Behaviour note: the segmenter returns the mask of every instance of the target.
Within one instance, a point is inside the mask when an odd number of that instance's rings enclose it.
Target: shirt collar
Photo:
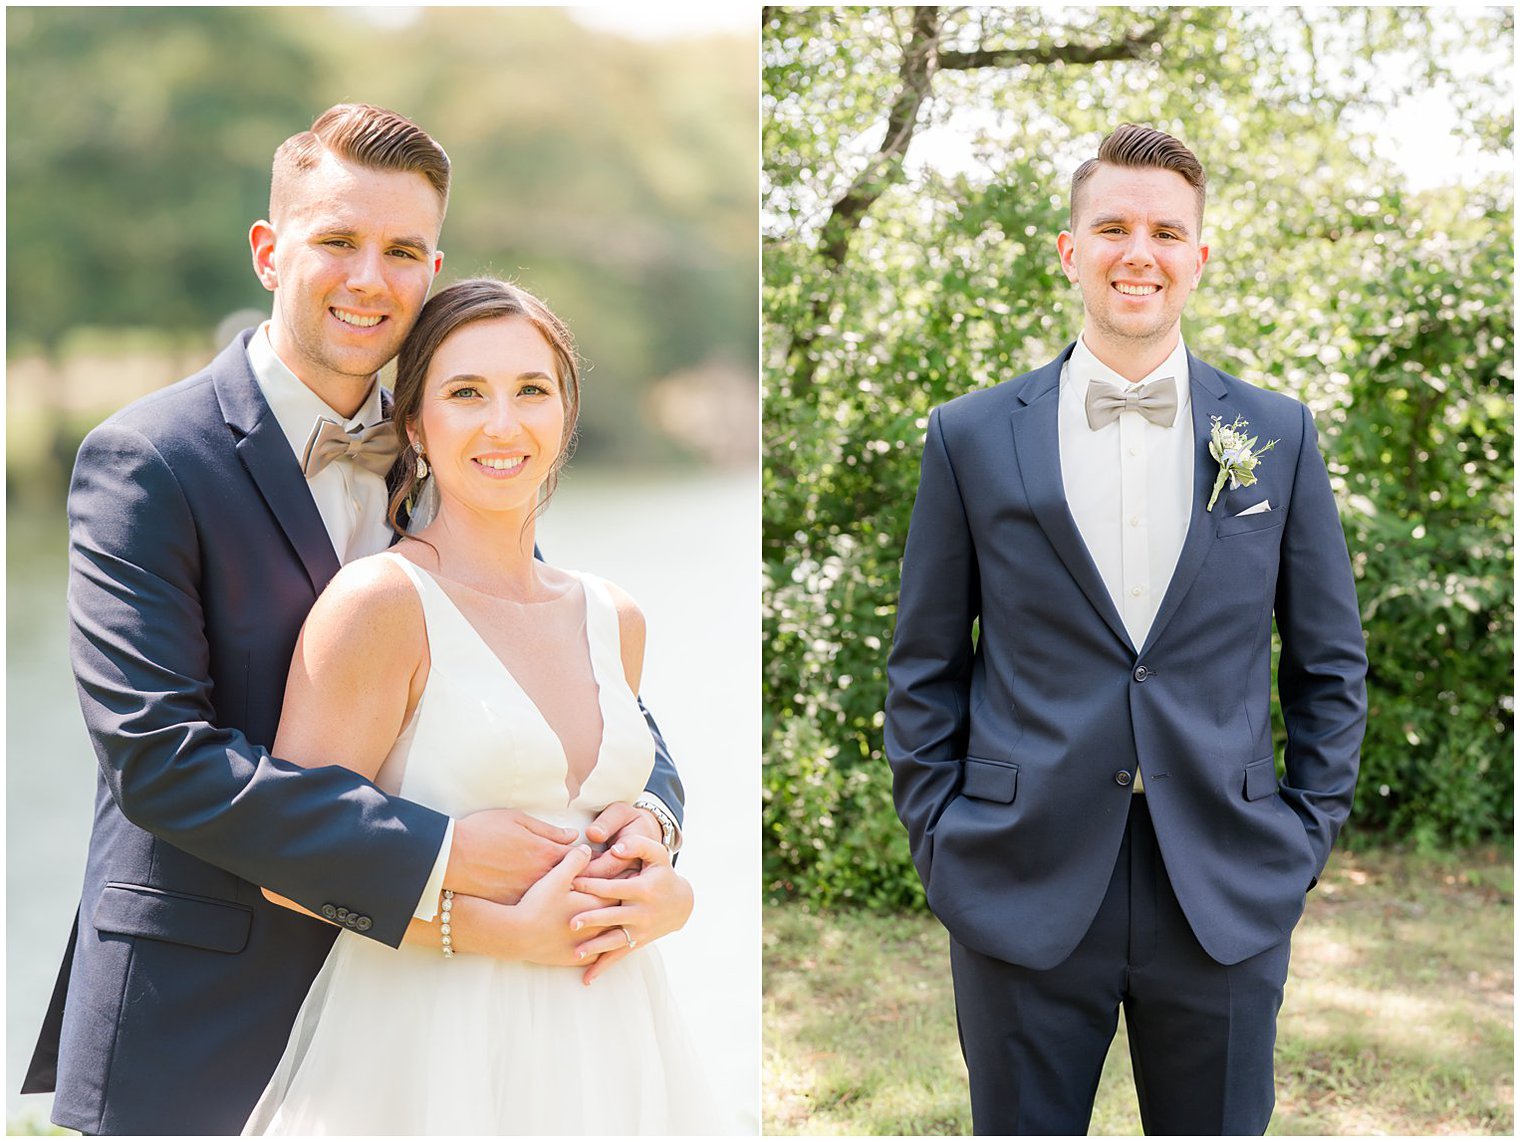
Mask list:
[[[296,455],[301,457],[318,418],[326,417],[349,431],[379,423],[383,418],[379,384],[373,383],[363,403],[352,417],[345,417],[333,409],[302,381],[279,357],[273,347],[268,334],[269,322],[264,322],[250,339],[247,348],[249,363],[259,387]]]

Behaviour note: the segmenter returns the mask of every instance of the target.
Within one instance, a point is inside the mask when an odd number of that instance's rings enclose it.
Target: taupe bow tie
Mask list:
[[[1175,420],[1178,404],[1178,399],[1174,377],[1162,377],[1137,388],[1133,387],[1121,389],[1109,382],[1095,378],[1090,380],[1085,396],[1085,409],[1090,428],[1096,430],[1116,420],[1121,412],[1136,411],[1153,423],[1169,428]]]
[[[336,459],[346,457],[368,470],[383,477],[391,466],[400,448],[394,425],[388,420],[350,433],[330,418],[319,416],[304,449],[302,461],[303,474],[309,479]]]

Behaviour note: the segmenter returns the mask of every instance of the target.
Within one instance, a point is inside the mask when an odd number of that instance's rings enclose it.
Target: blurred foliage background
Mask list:
[[[1509,837],[1513,818],[1513,352],[1512,11],[1505,9],[1131,7],[1063,9],[1026,7],[765,8],[762,33],[763,237],[765,875],[770,898],[894,908],[922,902],[882,758],[882,707],[901,559],[929,408],[969,389],[1000,382],[1051,360],[1081,327],[1080,294],[1060,275],[1053,238],[1065,226],[1070,172],[1116,124],[1135,120],[1172,132],[1194,147],[1211,177],[1204,236],[1213,256],[1183,324],[1189,349],[1232,374],[1303,399],[1315,413],[1351,550],[1371,662],[1369,724],[1348,844],[1405,840],[1427,849]],[[1471,159],[1435,170],[1393,113],[1433,95],[1455,107]]]
[[[756,268],[755,40],[752,32],[635,39],[578,23],[566,10],[467,8],[11,8],[7,13],[7,90],[9,485],[11,500],[59,505],[77,441],[105,413],[200,366],[234,329],[268,315],[269,300],[248,265],[247,228],[265,214],[273,149],[331,103],[357,99],[391,107],[417,120],[445,146],[455,165],[455,183],[442,244],[448,256],[438,285],[482,272],[517,278],[565,316],[591,366],[580,448],[582,462],[754,464],[756,444]]]

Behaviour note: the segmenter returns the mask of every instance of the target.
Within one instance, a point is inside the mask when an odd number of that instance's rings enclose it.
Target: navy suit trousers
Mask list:
[[[1123,1006],[1142,1121],[1147,1134],[1258,1135],[1265,1131],[1275,1102],[1273,1059],[1276,1023],[1289,961],[1289,939],[1234,965],[1222,965],[1204,953],[1178,904],[1157,845],[1144,794],[1134,794],[1122,846],[1101,909],[1073,954],[1056,967],[1038,972],[969,950],[952,938],[951,957],[962,1049],[969,1071],[974,1131],[978,1134],[1086,1134],[1101,1073]]]

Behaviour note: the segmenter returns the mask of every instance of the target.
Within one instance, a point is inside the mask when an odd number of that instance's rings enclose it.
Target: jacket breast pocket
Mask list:
[[[963,779],[960,791],[962,795],[992,802],[1011,803],[1015,798],[1019,768],[1017,764],[999,760],[968,757],[963,762]]]
[[[241,952],[247,945],[252,923],[252,909],[239,903],[191,895],[148,886],[112,882],[106,884],[94,913],[94,924],[98,932],[153,939],[229,954]]]
[[[1221,538],[1233,535],[1279,529],[1283,526],[1287,514],[1283,508],[1275,508],[1270,511],[1227,517],[1219,522],[1216,529],[1216,535]]]

